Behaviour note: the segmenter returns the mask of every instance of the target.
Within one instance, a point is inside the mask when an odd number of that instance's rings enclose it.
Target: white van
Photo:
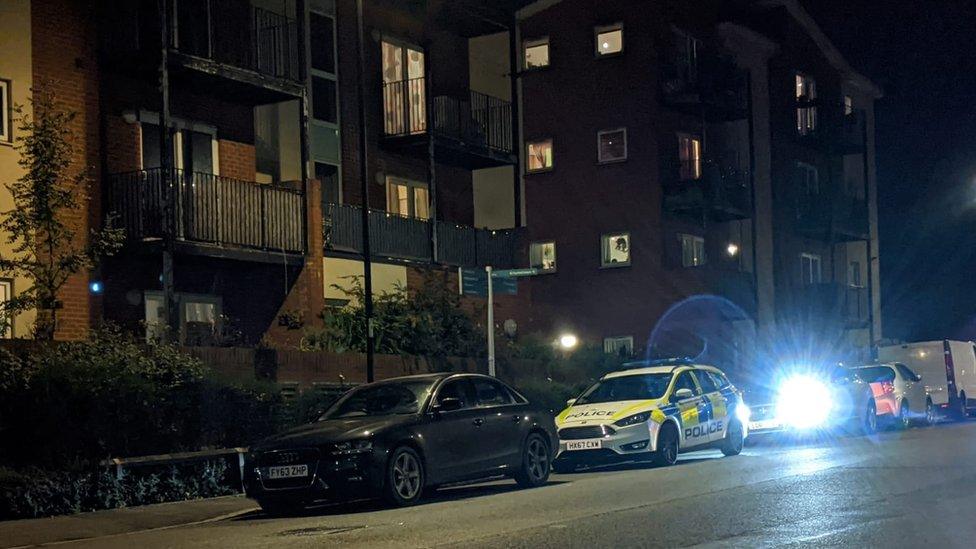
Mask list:
[[[973,342],[942,340],[880,347],[878,351],[879,362],[904,363],[921,376],[921,380],[934,406],[946,413],[957,418],[963,418],[976,404],[976,347]]]

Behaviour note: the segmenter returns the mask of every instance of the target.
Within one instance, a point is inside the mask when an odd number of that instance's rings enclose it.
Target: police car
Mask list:
[[[607,374],[568,405],[556,418],[559,437],[559,451],[552,467],[558,472],[569,472],[581,465],[594,465],[633,460],[651,460],[661,465],[672,465],[677,459],[679,451],[717,447],[727,456],[740,454],[747,432],[748,410],[742,401],[741,395],[719,368],[678,360],[643,362],[626,365],[625,369]]]

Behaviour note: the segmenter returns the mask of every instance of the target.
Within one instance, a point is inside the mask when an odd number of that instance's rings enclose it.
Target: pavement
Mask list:
[[[27,546],[53,542],[69,547],[150,548],[163,547],[499,547],[730,547],[801,546],[972,547],[976,532],[976,421],[879,434],[871,437],[844,437],[784,444],[768,442],[748,446],[741,456],[725,458],[715,451],[684,454],[676,467],[656,468],[645,465],[622,465],[554,476],[546,487],[521,491],[511,482],[503,481],[439,490],[418,506],[392,510],[371,502],[316,507],[296,517],[268,518],[242,498],[222,498],[49,519],[0,523],[0,547]]]

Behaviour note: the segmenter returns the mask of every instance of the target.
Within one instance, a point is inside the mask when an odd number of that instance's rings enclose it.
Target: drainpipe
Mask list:
[[[872,242],[869,187],[870,168],[869,151],[868,147],[869,143],[869,139],[867,113],[867,109],[864,109],[864,119],[862,132],[863,154],[862,152],[864,179],[864,193],[868,219],[868,237],[866,242],[867,262],[868,311],[869,329],[869,348],[872,358],[875,356],[875,339],[873,295],[874,290],[873,285],[873,265],[874,261],[872,249]]]
[[[308,49],[310,44],[307,38],[307,13],[305,0],[296,0],[296,39],[298,46],[296,50],[298,56],[297,63],[299,71],[298,77],[304,85],[299,105],[300,152],[302,188],[302,207],[303,247],[305,254],[309,256],[308,213],[308,191],[310,148],[308,132],[309,123],[308,106],[308,88],[309,84],[307,70]]]
[[[509,53],[510,111],[512,151],[516,160],[513,171],[514,227],[522,227],[522,222],[521,169],[521,136],[519,118],[520,95],[519,90],[519,66],[518,62],[520,47],[518,36],[518,18],[513,16],[509,30]]]
[[[367,156],[368,139],[367,134],[365,98],[366,94],[366,81],[365,72],[366,68],[364,26],[364,0],[357,0],[358,65],[358,83],[357,90],[359,127],[360,131],[359,156],[362,202],[361,214],[362,232],[362,249],[364,272],[364,310],[367,334],[366,345],[366,379],[368,383],[374,381],[374,365],[375,339],[373,315],[373,308],[369,214],[369,189]]]
[[[158,0],[157,5],[160,28],[160,59],[159,70],[160,110],[159,120],[160,148],[160,178],[163,220],[162,225],[163,246],[162,259],[162,281],[166,324],[168,329],[164,336],[164,340],[178,342],[182,339],[177,298],[175,292],[174,260],[173,256],[175,227],[176,221],[174,203],[177,193],[174,187],[173,159],[169,89],[168,53],[170,46],[169,7],[167,0]]]
[[[431,253],[431,259],[434,264],[439,263],[438,220],[438,201],[436,176],[434,124],[435,120],[433,111],[434,107],[432,96],[432,88],[431,63],[426,62],[424,68],[425,72],[424,81],[425,122],[427,131],[428,176],[429,191],[428,195],[429,209],[429,225]],[[425,47],[425,59],[430,60],[430,47]]]

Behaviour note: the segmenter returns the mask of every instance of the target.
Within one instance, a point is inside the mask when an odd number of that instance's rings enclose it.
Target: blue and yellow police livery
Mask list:
[[[679,451],[717,447],[726,455],[736,455],[741,452],[749,414],[738,391],[718,368],[676,361],[663,364],[638,363],[623,370],[605,375],[579,397],[569,402],[569,406],[556,417],[559,439],[559,449],[554,466],[555,470],[563,472],[575,469],[578,465],[595,465],[627,460],[653,460],[663,465],[673,464],[677,459]]]

